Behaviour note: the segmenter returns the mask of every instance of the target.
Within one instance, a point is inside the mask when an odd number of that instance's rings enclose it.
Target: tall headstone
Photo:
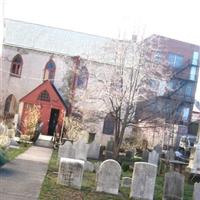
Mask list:
[[[159,158],[159,154],[154,150],[153,151],[149,153],[148,162],[149,163],[153,164],[158,165]]]
[[[154,148],[155,151],[160,154],[162,153],[162,146],[159,144],[157,144]]]
[[[102,146],[95,141],[93,141],[93,142],[89,144],[88,154],[87,157],[90,158],[98,160],[99,159],[100,151],[100,146]]]
[[[112,159],[113,157],[113,152],[114,142],[112,138],[111,140],[107,142],[105,153],[105,159]]]
[[[116,161],[111,159],[108,159],[101,164],[97,173],[97,184],[96,191],[101,192],[103,192],[113,194],[118,194],[118,192],[120,184],[121,168],[120,164]]]
[[[133,171],[131,188],[130,197],[134,199],[147,200],[153,200],[155,183],[156,179],[157,170],[157,166],[153,164],[142,162],[136,162],[134,166],[134,171]]]
[[[184,186],[184,176],[180,174],[177,172],[169,172],[165,174],[164,189],[163,196],[163,200],[183,200]]]
[[[59,146],[58,155],[58,160],[59,162],[61,157],[66,158],[75,158],[75,149],[73,147],[72,143],[68,141],[67,141],[63,144],[65,145],[61,145]]]
[[[58,181],[57,179],[58,184],[64,185],[79,189],[81,188],[82,180],[84,169],[84,161],[75,159],[67,158],[61,158],[60,161],[58,176]]]
[[[169,160],[175,160],[175,153],[173,149],[171,148],[167,151],[166,155],[166,159]]]
[[[86,161],[87,160],[87,156],[89,147],[89,143],[88,145],[85,141],[79,141],[73,144],[73,148],[75,149],[75,158],[78,159]]]
[[[194,186],[193,196],[193,200],[199,200],[200,198],[200,183],[195,183]]]
[[[148,150],[144,150],[142,153],[142,158],[144,162],[148,162],[149,152]]]

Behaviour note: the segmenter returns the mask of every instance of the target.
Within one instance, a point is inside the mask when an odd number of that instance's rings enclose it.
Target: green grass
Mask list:
[[[6,150],[0,148],[0,166],[4,165],[5,163],[10,161],[14,159],[20,154],[26,151],[31,145],[24,144],[20,144],[19,149],[10,148]]]
[[[120,188],[118,196],[95,192],[96,186],[95,179],[96,181],[96,174],[94,173],[88,172],[84,172],[83,180],[81,190],[78,190],[57,184],[57,174],[58,170],[57,159],[57,151],[54,151],[50,160],[47,173],[42,186],[39,199],[42,200],[77,200],[128,200],[129,198],[130,189],[128,188]],[[157,200],[162,200],[163,187],[164,181],[164,177],[162,176],[158,176],[156,180],[155,192],[154,195],[155,195],[154,199]],[[192,198],[193,185],[186,183],[185,186],[184,196],[184,200],[191,200]],[[125,171],[127,172],[122,172],[122,176],[126,176],[131,177],[133,172],[129,171]]]
[[[19,149],[11,148],[9,148],[9,149],[5,151],[7,159],[8,159],[8,161],[12,160],[22,153],[26,151],[31,145],[27,144],[22,144],[24,143],[20,144]]]

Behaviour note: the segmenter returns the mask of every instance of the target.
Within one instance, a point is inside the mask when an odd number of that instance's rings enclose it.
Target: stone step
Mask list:
[[[53,136],[42,135],[41,134],[35,144],[37,146],[49,148],[53,148],[53,143],[51,141]]]

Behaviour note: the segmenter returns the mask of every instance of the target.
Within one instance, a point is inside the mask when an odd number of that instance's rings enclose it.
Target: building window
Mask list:
[[[104,119],[103,130],[103,134],[112,135],[113,135],[114,131],[115,120],[114,116],[110,113],[109,114],[108,113]]]
[[[38,97],[38,100],[45,101],[50,101],[50,97],[48,92],[45,90],[43,91],[42,91]]]
[[[49,81],[53,82],[55,77],[56,66],[53,60],[51,58],[47,63],[44,70],[44,75],[43,79],[44,81],[47,80],[51,80]]]
[[[86,89],[87,87],[87,86],[89,75],[88,69],[84,66],[83,66],[79,69],[77,79],[77,87],[81,89]]]
[[[192,83],[188,83],[185,87],[185,96],[190,97],[192,97],[193,93],[193,84]]]
[[[184,57],[183,56],[172,53],[169,53],[168,56],[168,61],[170,66],[174,68],[179,68],[183,66]]]
[[[12,61],[10,73],[13,77],[14,76],[20,77],[22,69],[23,61],[21,55],[17,54],[13,59]]]
[[[199,57],[199,52],[193,52],[192,65],[198,65]]]
[[[187,107],[183,107],[182,112],[182,119],[185,123],[186,122],[188,121],[190,109]]]
[[[192,66],[190,70],[190,80],[195,81],[196,79],[196,67],[194,66]]]

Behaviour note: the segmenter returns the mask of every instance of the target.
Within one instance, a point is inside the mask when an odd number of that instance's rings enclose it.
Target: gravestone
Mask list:
[[[130,187],[131,186],[132,178],[128,177],[123,177],[121,181],[121,187]]]
[[[157,171],[157,166],[153,164],[142,162],[136,162],[134,166],[134,170],[133,171],[131,188],[130,197],[134,199],[147,200],[153,200],[155,183]]]
[[[103,192],[113,194],[118,194],[119,187],[120,183],[121,169],[121,167],[117,161],[110,159],[105,161],[100,165],[100,166],[98,170],[96,180],[97,180],[97,184],[96,191],[101,192]]]
[[[65,145],[61,145],[59,146],[58,155],[58,162],[59,162],[61,157],[66,158],[75,158],[75,151],[71,142],[67,141],[63,144]]]
[[[165,174],[164,189],[163,196],[163,200],[183,200],[184,186],[184,176],[180,174],[177,172],[169,172]]]
[[[94,171],[97,172],[98,172],[100,166],[102,162],[97,162],[95,163],[94,164]]]
[[[171,148],[167,151],[166,155],[166,159],[169,160],[175,160],[175,153],[173,149]]]
[[[148,162],[149,152],[148,150],[144,150],[142,153],[142,158],[144,162]]]
[[[111,140],[107,142],[106,149],[108,151],[113,151],[114,142],[112,138]]]
[[[162,152],[162,146],[160,144],[156,144],[158,145],[154,146],[154,150],[159,154],[163,153]]]
[[[106,161],[108,159],[113,159],[113,152],[111,151],[107,151],[106,149],[105,153],[105,157]]]
[[[88,145],[85,141],[79,141],[73,144],[73,148],[75,149],[75,158],[78,159],[86,161],[87,160],[87,156],[89,147],[89,143]]]
[[[148,162],[149,163],[153,164],[158,165],[159,158],[159,154],[154,150],[153,151],[149,153]]]
[[[98,160],[99,159],[100,151],[100,147],[102,146],[95,141],[93,141],[93,142],[89,144],[88,154],[87,157],[90,158]]]
[[[84,171],[86,171],[93,172],[94,170],[94,164],[92,162],[86,161],[85,160],[84,167]]]
[[[58,184],[64,185],[79,189],[81,188],[82,180],[84,169],[84,161],[75,159],[67,158],[61,158],[60,161],[58,176],[58,181],[57,179]]]
[[[199,200],[200,198],[200,183],[195,183],[194,186],[193,196],[193,200]]]

